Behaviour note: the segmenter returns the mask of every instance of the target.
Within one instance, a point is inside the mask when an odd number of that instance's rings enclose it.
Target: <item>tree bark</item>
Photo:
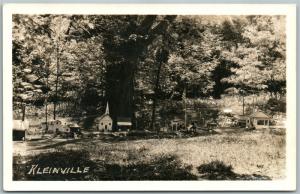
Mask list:
[[[26,115],[26,103],[23,103],[22,110],[22,121],[24,121],[26,116],[25,113]]]
[[[47,90],[47,95],[45,101],[46,105],[45,103],[45,117],[46,127],[46,131],[48,131],[48,92]],[[48,87],[48,76],[47,74],[46,83],[47,89]]]
[[[150,127],[153,130],[155,130],[155,125],[156,117],[155,115],[157,103],[158,97],[160,78],[161,70],[163,63],[165,63],[167,62],[169,53],[166,48],[161,48],[158,54],[157,55],[156,59],[158,63],[157,71],[156,76],[155,84],[154,89],[153,101],[152,108],[152,117]]]
[[[137,34],[141,36],[148,35],[148,39],[137,39],[136,42],[130,42],[129,40],[123,45],[115,45],[111,43],[110,37],[107,38],[107,44],[108,45],[104,44],[104,48],[107,53],[106,59],[110,64],[107,69],[106,78],[107,87],[106,88],[106,93],[111,109],[111,116],[113,120],[113,125],[115,129],[116,127],[117,117],[127,117],[131,118],[133,129],[135,126],[134,124],[135,120],[134,107],[135,109],[134,100],[134,80],[136,68],[140,60],[141,55],[146,51],[148,47],[153,41],[157,36],[157,34],[164,32],[167,28],[169,19],[175,19],[175,16],[171,17],[166,16],[167,19],[162,21],[153,28],[151,28],[156,20],[156,16],[150,16],[145,17],[140,26],[133,33]],[[121,62],[115,62],[116,54],[121,56],[125,60]]]
[[[59,74],[59,48],[57,44],[57,61],[56,74],[55,89],[55,93],[54,106],[53,115],[53,119],[56,120],[56,109],[58,101],[58,90]]]
[[[107,93],[106,93],[110,107],[110,114],[113,120],[113,126],[116,127],[117,117],[127,117],[132,118],[133,110],[133,92],[134,88],[133,81],[134,71],[135,65],[131,63],[123,64],[112,65],[108,68],[107,79],[108,82]]]
[[[152,108],[152,117],[150,127],[154,132],[155,128],[155,124],[156,118],[155,114],[156,110],[157,100],[158,96],[159,82],[160,77],[161,69],[163,62],[159,62],[158,69],[157,71],[155,84],[154,93]]]

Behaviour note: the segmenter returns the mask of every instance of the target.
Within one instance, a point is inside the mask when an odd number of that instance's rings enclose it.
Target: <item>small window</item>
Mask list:
[[[264,125],[264,120],[258,120],[257,123],[257,125]]]
[[[103,125],[103,123],[100,124]]]
[[[108,124],[111,125],[111,123]]]

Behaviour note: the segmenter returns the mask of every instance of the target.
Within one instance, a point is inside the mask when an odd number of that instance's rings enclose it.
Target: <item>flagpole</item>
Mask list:
[[[185,130],[187,130],[187,116],[186,103],[186,87],[184,90],[184,96],[185,96],[184,100],[184,104],[185,116]]]

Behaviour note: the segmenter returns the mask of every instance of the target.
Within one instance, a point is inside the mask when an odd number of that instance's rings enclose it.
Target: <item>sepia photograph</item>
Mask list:
[[[287,70],[287,16],[282,14],[169,14],[81,14],[36,13],[31,14],[17,13],[11,14],[11,51],[11,59],[12,103],[11,128],[4,128],[9,131],[12,148],[12,170],[10,179],[14,182],[47,181],[172,181],[246,181],[281,181],[287,179],[287,133],[296,129],[288,128],[287,101],[288,97]]]

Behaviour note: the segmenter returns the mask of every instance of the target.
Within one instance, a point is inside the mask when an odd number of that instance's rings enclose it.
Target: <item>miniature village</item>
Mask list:
[[[221,130],[231,129],[249,131],[261,130],[268,131],[274,131],[278,130],[285,131],[285,115],[270,116],[262,111],[258,110],[253,111],[251,114],[234,114],[230,108],[225,108],[220,111],[216,120],[210,119],[206,119],[200,114],[204,111],[199,112],[187,109],[184,111],[184,115],[176,116],[167,122],[165,121],[155,123],[157,128],[159,129],[154,132],[159,134],[170,133],[180,133],[178,132],[203,134],[203,132],[212,133]],[[58,137],[70,139],[71,138],[80,138],[84,136],[83,134],[89,134],[88,137],[96,137],[109,134],[114,135],[120,135],[125,136],[129,133],[136,133],[134,132],[144,133],[151,132],[147,130],[139,130],[133,126],[137,127],[137,124],[132,123],[132,119],[128,117],[118,117],[115,123],[110,115],[109,103],[107,101],[105,111],[102,115],[94,117],[93,126],[91,130],[84,130],[82,126],[79,123],[73,122],[65,118],[60,118],[56,120],[50,120],[46,122],[42,122],[33,124],[27,119],[21,120],[13,120],[13,141],[21,141],[30,140],[35,138]],[[39,134],[36,136],[31,134]]]

